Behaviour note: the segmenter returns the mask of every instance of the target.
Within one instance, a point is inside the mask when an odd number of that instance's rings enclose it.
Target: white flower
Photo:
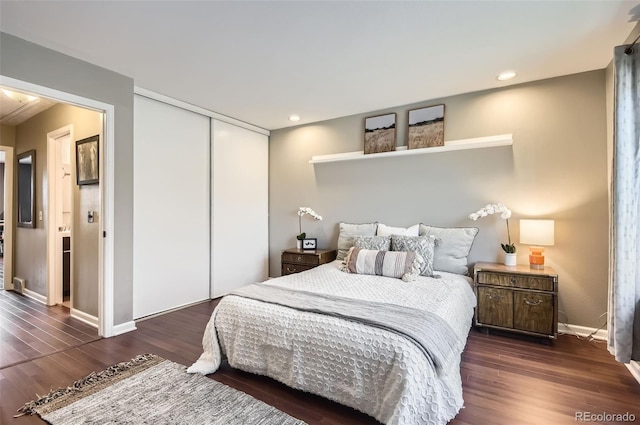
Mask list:
[[[508,219],[511,217],[512,213],[505,205],[501,203],[495,204],[488,204],[484,207],[474,213],[469,214],[469,218],[475,221],[479,218],[488,216],[496,213],[500,213],[500,217],[506,220],[507,231],[508,237],[508,245],[501,244],[506,253],[507,252],[515,252],[515,246],[511,242]],[[508,251],[507,248],[511,249]]]

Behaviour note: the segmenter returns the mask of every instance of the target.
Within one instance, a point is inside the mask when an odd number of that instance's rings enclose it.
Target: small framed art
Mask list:
[[[408,149],[416,149],[440,146],[444,146],[444,104],[429,107],[411,110],[409,112],[408,143]]]
[[[388,114],[365,118],[364,141],[364,154],[376,153],[394,151],[396,148],[396,112]]]
[[[304,238],[302,242],[302,249],[305,250],[316,250],[317,248],[317,239],[315,238]]]
[[[76,141],[76,169],[77,185],[87,185],[99,183],[99,136],[98,135]]]

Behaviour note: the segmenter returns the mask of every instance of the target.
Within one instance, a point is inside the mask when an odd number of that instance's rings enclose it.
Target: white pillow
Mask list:
[[[354,246],[355,237],[360,236],[375,236],[376,232],[377,223],[352,224],[348,223],[340,222],[339,227],[338,247],[337,260],[344,260],[350,248]]]
[[[417,224],[408,228],[396,227],[388,226],[379,223],[377,229],[377,236],[389,236],[393,235],[408,236],[419,236],[419,224]]]

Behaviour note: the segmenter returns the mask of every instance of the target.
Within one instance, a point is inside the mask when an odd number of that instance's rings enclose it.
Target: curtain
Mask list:
[[[640,45],[636,45],[630,55],[624,52],[630,46],[619,46],[615,48],[614,65],[614,141],[613,154],[610,257],[609,300],[608,323],[608,348],[618,362],[628,363],[632,360],[640,360],[640,65]]]

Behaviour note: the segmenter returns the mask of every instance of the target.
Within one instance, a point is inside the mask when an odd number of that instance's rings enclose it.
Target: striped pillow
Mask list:
[[[415,279],[420,273],[422,258],[417,252],[401,252],[370,250],[354,247],[352,247],[345,258],[343,270],[349,273],[384,276],[387,277],[400,278],[404,281],[410,281]]]

